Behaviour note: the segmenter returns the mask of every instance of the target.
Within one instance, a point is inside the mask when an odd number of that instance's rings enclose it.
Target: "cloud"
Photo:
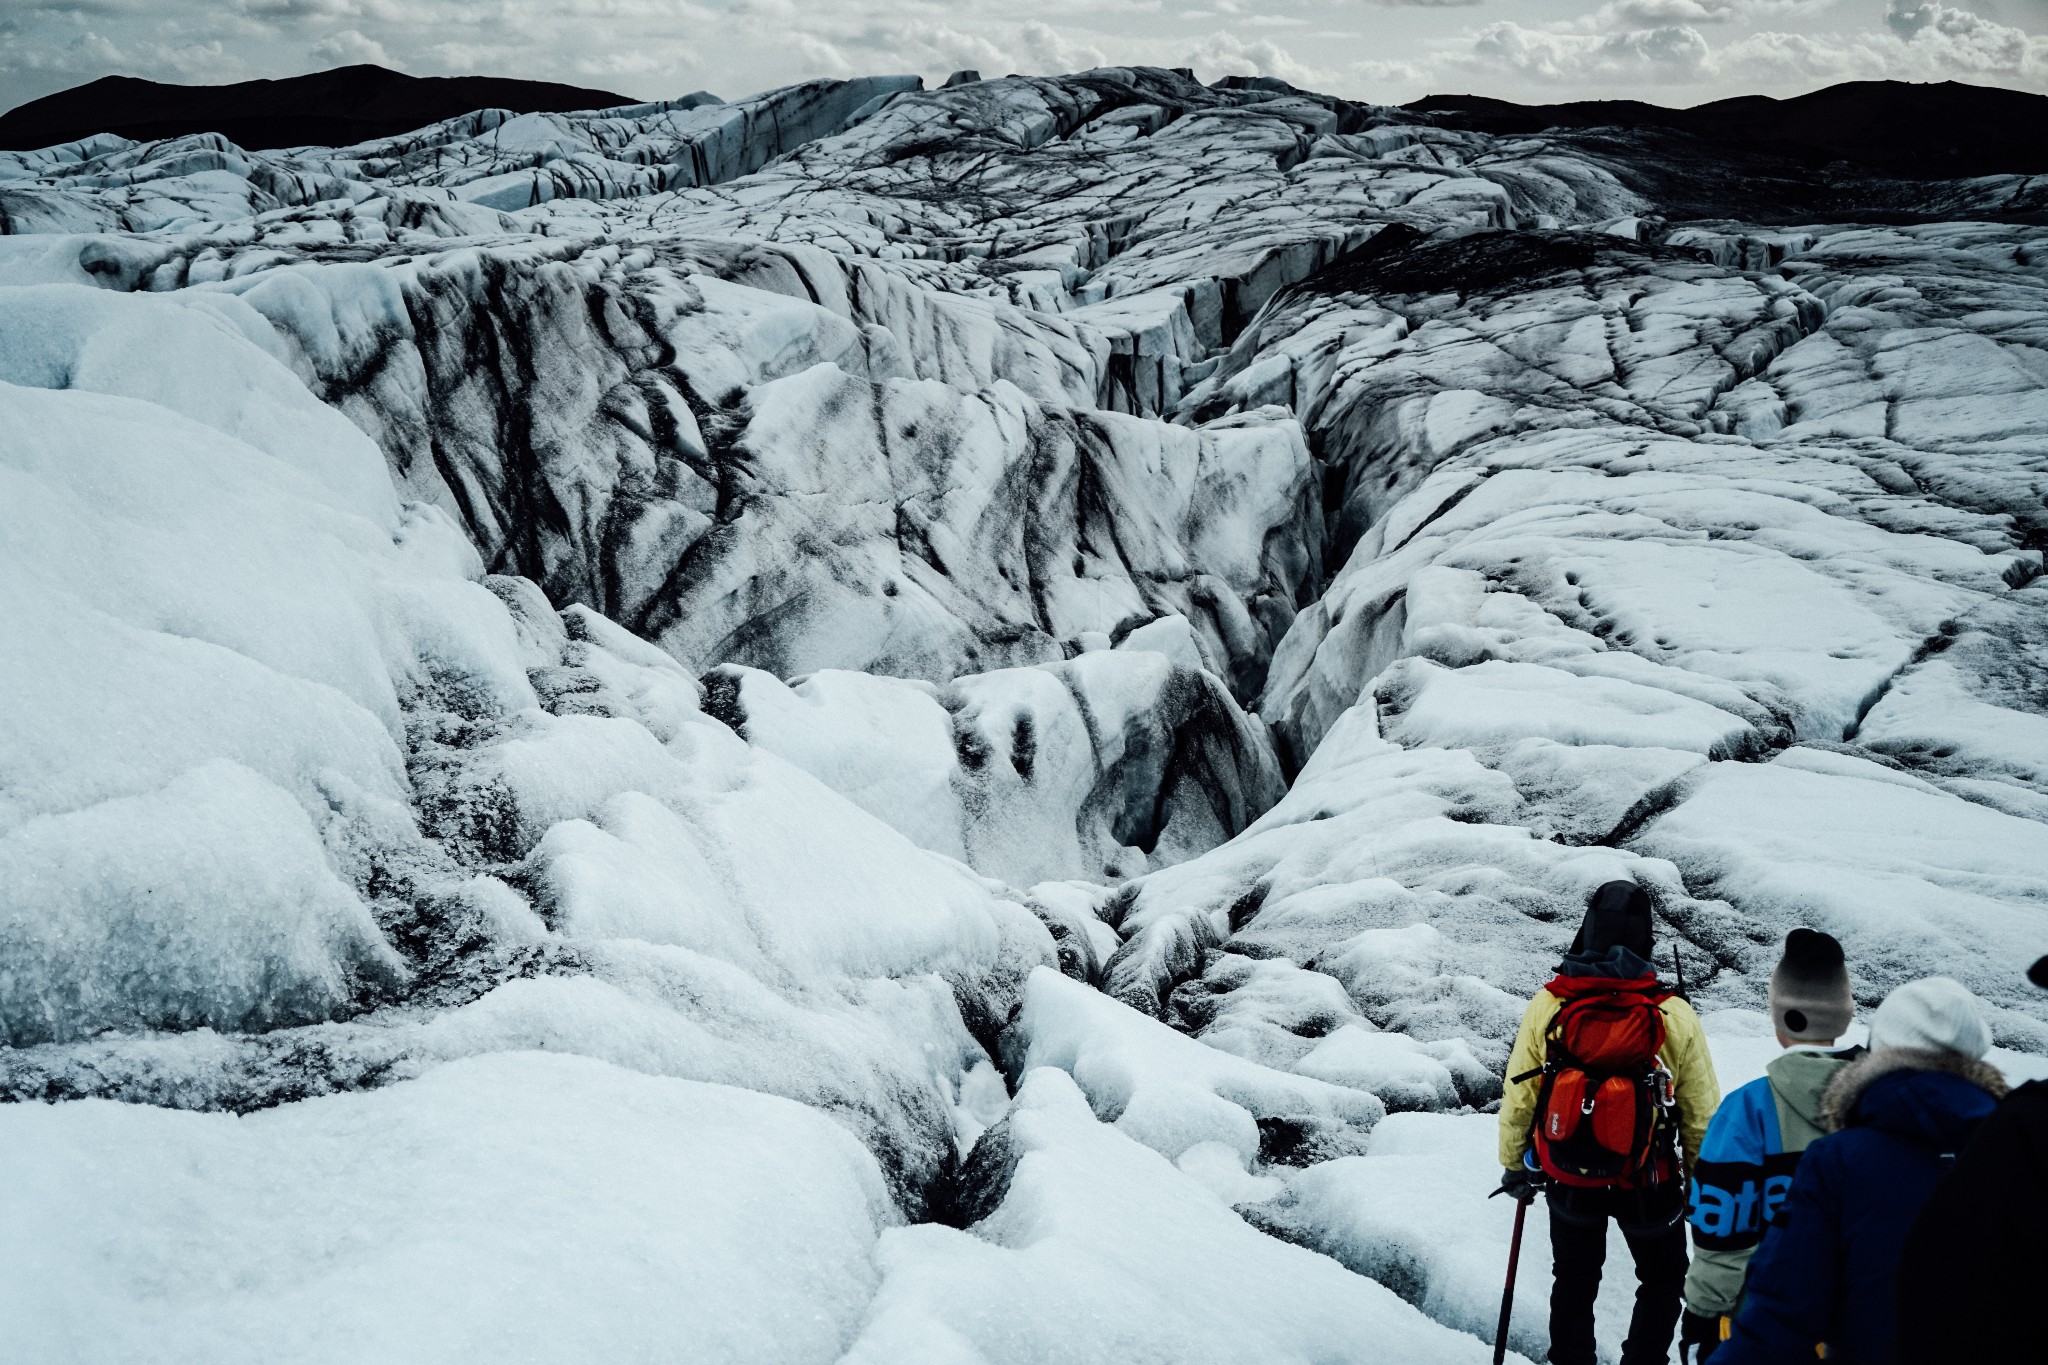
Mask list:
[[[1461,66],[1508,74],[1524,82],[1575,85],[1609,82],[1633,85],[1697,79],[1713,58],[1705,36],[1689,25],[1673,25],[1601,35],[1529,29],[1512,21],[1499,21],[1480,30],[1457,60]]]
[[[385,6],[366,5],[362,0],[237,0],[230,8],[240,13],[274,21],[357,19],[371,17],[389,20],[398,17]]]
[[[911,71],[939,80],[956,70],[973,69],[990,78],[1007,74],[1058,74],[1110,64],[1103,51],[1090,43],[1077,42],[1042,20],[978,31],[967,31],[936,20],[909,19],[870,23],[849,31],[820,26],[797,37],[822,73],[839,75],[881,71]]]
[[[54,47],[12,41],[0,49],[0,73],[48,73],[65,76],[96,76],[118,73],[159,79],[217,81],[232,79],[246,72],[243,63],[218,40],[178,44],[147,40],[120,44],[92,30],[83,30]]]
[[[1199,78],[1207,81],[1228,75],[1276,77],[1305,88],[1313,87],[1320,78],[1319,73],[1299,62],[1285,49],[1269,39],[1259,39],[1248,43],[1229,31],[1217,31],[1205,39],[1187,55],[1182,64],[1193,68]]]
[[[1761,31],[1729,45],[1723,57],[1724,70],[1752,80],[1796,75],[1810,82],[1850,79],[1967,80],[2037,88],[2048,87],[2048,40],[1968,11],[1930,2],[1909,6],[1893,1],[1883,30],[1805,35]]]
[[[657,76],[672,77],[684,71],[696,71],[704,65],[703,57],[694,45],[671,43],[642,45],[631,50],[602,52],[576,58],[570,68],[579,80],[598,79],[614,82],[620,77],[644,78]]]
[[[814,34],[800,33],[794,36],[796,49],[800,56],[803,70],[813,77],[843,78],[854,74],[855,67],[837,47]]]
[[[1887,30],[1913,50],[1956,69],[1989,72],[2021,71],[2029,62],[2042,60],[2044,40],[1962,9],[1949,8],[1938,3],[1924,3],[1908,7],[1894,0],[1886,15]]]
[[[1538,29],[1507,20],[1491,24],[1440,50],[1441,67],[1529,86],[1549,86],[1604,95],[1615,89],[1655,90],[1668,85],[1714,85],[1746,89],[1806,88],[1849,79],[1968,80],[2048,89],[2048,40],[1935,0],[1912,5],[1894,0],[1882,28],[1850,32],[1795,33],[1761,29],[1715,46],[1692,22],[1621,28],[1631,15],[1673,15],[1718,7],[1728,13],[1757,0],[1618,0],[1584,20]],[[1593,24],[1603,19],[1615,25],[1602,31]]]
[[[1674,25],[1731,25],[1801,13],[1817,12],[1833,5],[1836,0],[1613,0],[1575,24],[1581,31],[1599,33],[1628,28],[1640,29]]]
[[[1023,26],[1017,38],[1026,63],[1018,69],[1029,74],[1061,74],[1108,65],[1110,61],[1099,48],[1070,40],[1045,22],[1035,21]]]
[[[344,66],[362,64],[373,64],[396,69],[399,64],[390,57],[380,43],[353,29],[345,29],[330,35],[313,46],[309,54],[317,61],[328,66]]]
[[[873,25],[846,42],[885,57],[895,69],[908,68],[932,72],[987,68],[989,74],[1000,74],[1009,59],[1006,52],[985,36],[964,32],[942,23],[925,20]]]
[[[1393,103],[1414,96],[1405,92],[1424,93],[1429,87],[1435,72],[1431,66],[1416,62],[1394,59],[1370,58],[1352,62],[1346,72],[1353,79],[1353,88],[1359,88],[1359,81],[1367,98]]]

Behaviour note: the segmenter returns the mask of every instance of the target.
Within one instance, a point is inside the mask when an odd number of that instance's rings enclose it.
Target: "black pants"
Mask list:
[[[1630,1328],[1621,1359],[1623,1365],[1664,1365],[1681,1311],[1681,1297],[1688,1264],[1682,1193],[1675,1185],[1660,1191],[1569,1190],[1553,1186],[1549,1194],[1553,1273],[1550,1319],[1550,1361],[1555,1365],[1596,1365],[1593,1311],[1607,1249],[1607,1224],[1611,1217],[1620,1226],[1632,1254],[1638,1286]]]

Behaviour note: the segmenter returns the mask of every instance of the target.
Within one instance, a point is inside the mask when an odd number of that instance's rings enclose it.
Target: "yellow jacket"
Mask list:
[[[1687,1001],[1674,996],[1661,1003],[1667,1037],[1660,1058],[1671,1075],[1687,1172],[1694,1170],[1708,1125],[1720,1101],[1718,1082],[1699,1018]],[[1499,1158],[1504,1168],[1520,1168],[1524,1151],[1530,1144],[1541,1077],[1537,1076],[1517,1084],[1505,1084],[1499,1114]],[[1543,1065],[1544,1043],[1548,1026],[1564,1002],[1546,989],[1538,992],[1525,1011],[1506,1070],[1508,1079],[1538,1070]]]

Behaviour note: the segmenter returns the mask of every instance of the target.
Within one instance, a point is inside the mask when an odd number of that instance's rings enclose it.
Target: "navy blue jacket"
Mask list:
[[[1751,1263],[1745,1298],[1730,1339],[1714,1355],[1716,1365],[1810,1365],[1818,1342],[1827,1342],[1830,1362],[1883,1365],[1893,1360],[1894,1271],[1907,1231],[1957,1153],[2006,1087],[1994,1068],[1952,1055],[1882,1049],[1843,1069],[1828,1091],[1828,1116],[1837,1130],[1808,1147],[1784,1203]]]

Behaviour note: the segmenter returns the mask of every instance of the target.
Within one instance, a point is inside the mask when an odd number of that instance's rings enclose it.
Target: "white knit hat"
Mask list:
[[[1981,1060],[1993,1042],[1979,1001],[1968,989],[1949,977],[1929,977],[1894,988],[1878,1008],[1870,1025],[1870,1046],[1941,1050],[1958,1053],[1972,1060]]]

